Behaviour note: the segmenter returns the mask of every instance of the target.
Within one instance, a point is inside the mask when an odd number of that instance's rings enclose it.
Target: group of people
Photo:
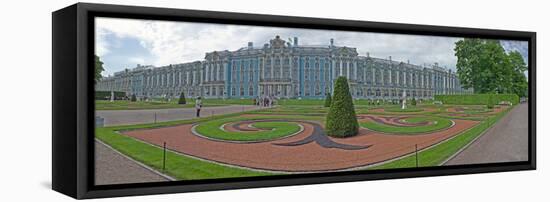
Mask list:
[[[254,98],[254,104],[258,106],[267,107],[271,107],[275,104],[275,100],[274,97],[270,96],[264,96],[260,97]],[[202,102],[201,97],[197,97],[195,101],[196,117],[200,117],[200,113],[202,106]]]
[[[261,96],[263,97],[258,97],[254,99],[254,104],[258,106],[266,107],[270,107],[273,106],[275,101],[273,97],[271,96]]]

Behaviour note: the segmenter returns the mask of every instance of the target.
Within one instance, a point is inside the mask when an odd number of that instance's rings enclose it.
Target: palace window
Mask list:
[[[324,79],[327,80],[329,79],[329,65],[327,61],[325,59],[324,67],[325,65],[324,70]]]
[[[318,82],[319,78],[319,64],[317,61],[315,64],[315,80],[317,80]]]

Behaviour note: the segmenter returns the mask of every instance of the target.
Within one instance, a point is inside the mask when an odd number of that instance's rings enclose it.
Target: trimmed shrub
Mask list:
[[[332,100],[331,95],[330,93],[327,93],[325,100],[324,107],[330,107],[331,103]]]
[[[335,82],[334,93],[325,124],[327,135],[335,137],[348,137],[357,135],[359,130],[359,126],[357,120],[354,108],[352,97],[349,90],[348,82],[346,78],[341,76],[337,78]]]
[[[489,95],[487,101],[487,108],[489,109],[493,109],[495,103],[494,100],[494,95]]]
[[[181,92],[178,102],[178,104],[186,104],[186,99],[184,93],[185,92]]]
[[[411,105],[414,106],[418,105],[417,104],[417,102],[415,98],[413,97],[411,101]]]
[[[109,100],[111,96],[111,91],[95,91],[95,100]],[[126,92],[114,91],[115,100],[121,99],[122,98],[126,96]]]
[[[131,102],[136,102],[137,100],[136,96],[134,93],[131,97]]]
[[[462,95],[435,95],[434,100],[443,102],[443,104],[447,104],[468,105],[487,105],[489,97],[493,96],[493,103],[499,103],[502,101],[508,101],[515,105],[519,103],[519,96],[515,94],[466,94]]]

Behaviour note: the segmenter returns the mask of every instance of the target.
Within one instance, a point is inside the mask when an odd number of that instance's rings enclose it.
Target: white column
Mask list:
[[[340,69],[339,76],[343,76],[343,61],[344,60],[340,59]]]
[[[288,57],[289,65],[289,76],[292,82],[293,74],[293,70],[294,68],[292,58],[291,56]]]
[[[358,70],[358,68],[357,61],[354,61],[353,64],[355,66],[353,66],[355,74],[354,75],[354,79],[357,80]]]
[[[270,58],[270,62],[271,60],[270,65],[271,63],[270,68],[270,78],[274,78],[274,67],[275,69],[274,63],[273,54]]]
[[[400,76],[399,78],[400,74],[400,70],[397,70],[396,72],[397,76],[396,74],[397,80],[396,84],[399,86],[400,84]]]
[[[382,68],[380,72],[381,72],[381,83],[384,87],[385,83],[385,76],[384,78],[385,69]]]
[[[373,67],[371,68],[372,72],[372,83],[373,85],[376,84],[376,80],[375,75],[376,77],[375,72],[375,67]]]
[[[346,75],[347,73],[346,78],[347,76],[348,80],[352,78],[350,77],[351,71],[350,65],[351,67],[351,65],[349,61],[346,62],[346,68],[347,70]]]
[[[393,82],[392,75],[392,70],[390,67],[389,74],[389,83],[391,86]]]
[[[205,77],[204,81],[207,82],[210,80],[210,66],[211,65],[207,64],[205,70]]]
[[[367,73],[366,68],[367,70],[366,66],[363,66],[363,82],[366,82],[367,75],[365,74]]]
[[[280,65],[280,73],[279,78],[283,78],[283,65],[284,67],[283,63],[284,65],[283,61],[283,57],[285,56],[281,56],[279,61]]]
[[[336,63],[335,59],[332,59],[332,76],[331,80],[334,80],[336,76]]]

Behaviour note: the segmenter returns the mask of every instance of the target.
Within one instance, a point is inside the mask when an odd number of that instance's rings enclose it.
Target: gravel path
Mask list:
[[[96,115],[105,118],[104,126],[124,125],[133,124],[151,123],[155,122],[155,116],[157,122],[190,119],[195,118],[196,114],[195,108],[175,108],[171,109],[159,109],[137,110],[100,110],[96,111]],[[208,107],[201,108],[201,117],[223,114],[254,110],[261,108],[259,106],[249,105],[229,105],[231,106]]]
[[[523,161],[528,161],[528,104],[524,103],[517,106],[504,117],[483,135],[463,151],[445,164],[448,165],[475,164],[484,163],[504,162]]]
[[[116,184],[136,183],[153,182],[168,181],[170,180],[140,165],[117,152],[100,142],[96,141],[95,146],[96,157],[95,162],[95,185]]]

